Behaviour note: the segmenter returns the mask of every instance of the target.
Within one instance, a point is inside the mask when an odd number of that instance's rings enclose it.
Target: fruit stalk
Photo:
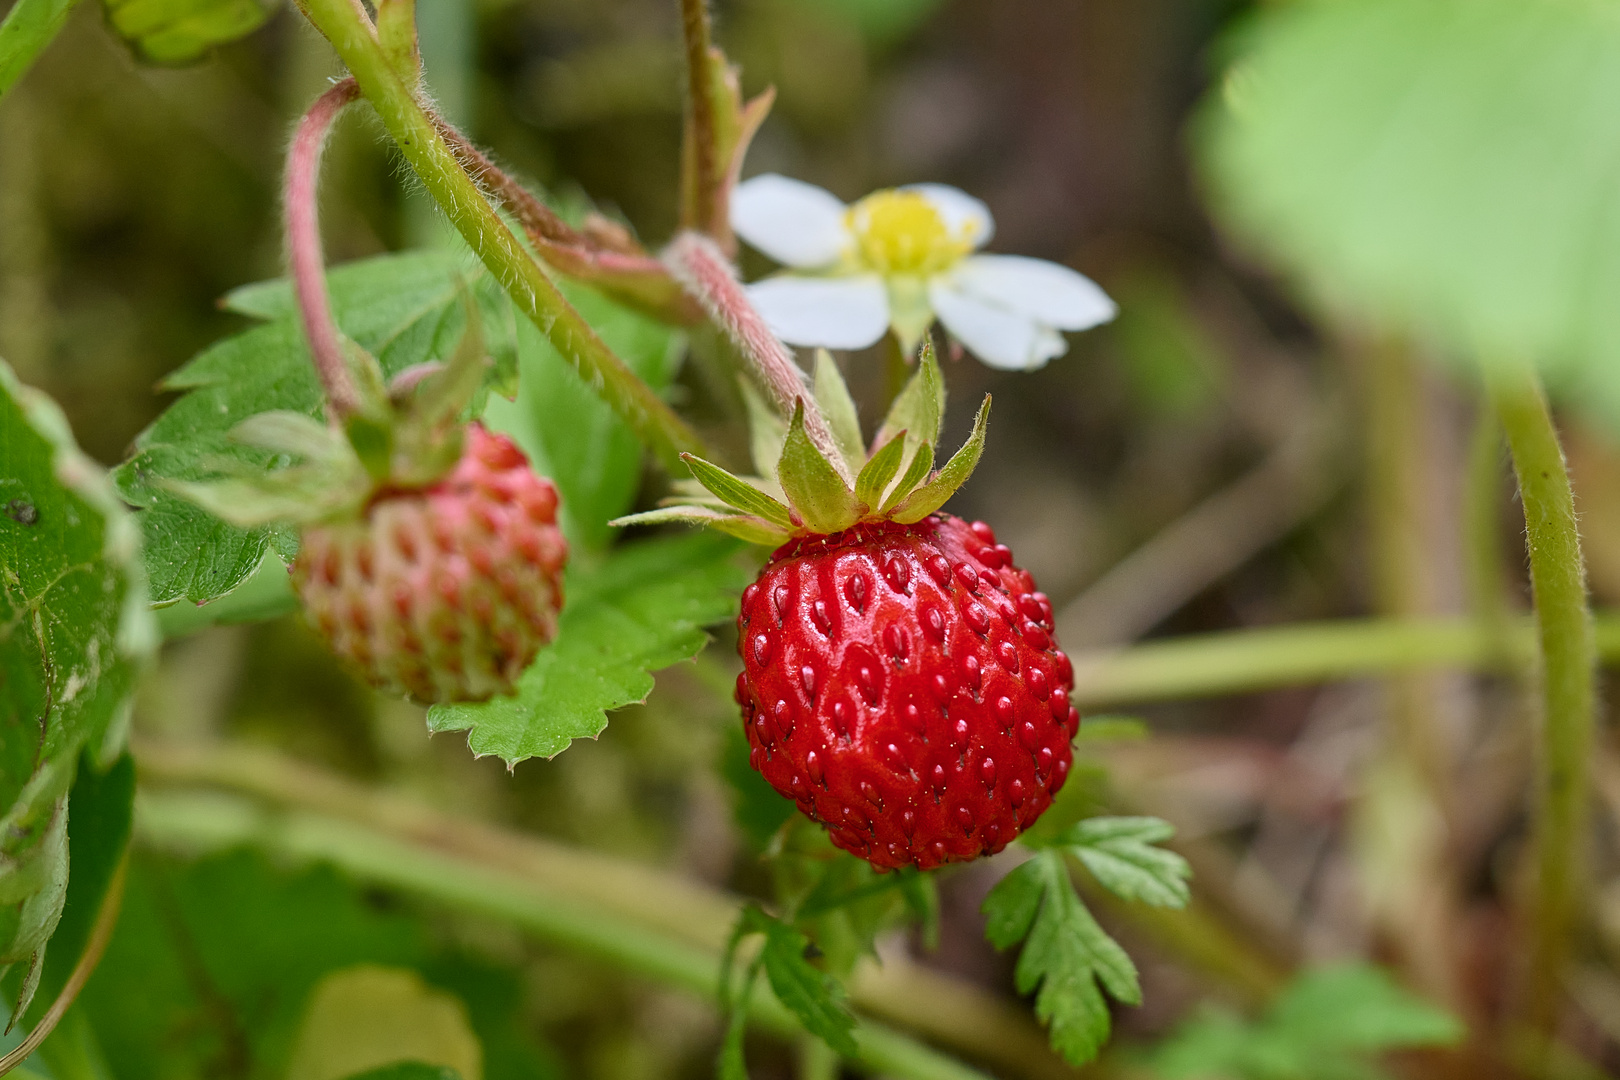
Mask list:
[[[1487,370],[1487,390],[1508,442],[1523,505],[1538,640],[1542,706],[1534,829],[1536,872],[1525,1017],[1537,1032],[1550,1037],[1556,1027],[1562,979],[1583,878],[1581,850],[1584,841],[1595,717],[1596,646],[1569,473],[1541,382],[1530,367],[1503,363]]]
[[[782,416],[792,416],[797,403],[803,401],[805,431],[813,443],[841,473],[848,471],[824,415],[805,385],[802,372],[750,302],[731,265],[711,239],[688,230],[674,238],[664,256],[674,275],[734,342],[751,365]],[[844,476],[847,483],[854,477]]]
[[[491,206],[438,131],[412,89],[401,80],[378,41],[368,19],[348,0],[300,0],[300,10],[334,47],[424,187],[523,314],[538,327],[573,368],[669,468],[685,476],[680,454],[706,452],[700,437],[600,339],[581,315],[566,301],[546,273]]]
[[[359,409],[359,396],[332,313],[326,285],[318,216],[318,182],[322,152],[335,120],[359,92],[354,78],[344,78],[321,95],[299,121],[288,156],[284,184],[286,244],[289,269],[307,341],[335,420],[345,418]]]

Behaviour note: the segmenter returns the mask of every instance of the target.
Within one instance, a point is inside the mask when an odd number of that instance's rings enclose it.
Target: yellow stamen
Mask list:
[[[885,275],[929,275],[948,268],[972,251],[976,223],[966,222],[953,234],[936,208],[926,197],[916,192],[891,189],[875,192],[848,208],[846,221],[857,241],[856,256],[865,267]]]

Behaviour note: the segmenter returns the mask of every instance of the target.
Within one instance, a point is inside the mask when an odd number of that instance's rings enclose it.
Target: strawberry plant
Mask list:
[[[1619,764],[1602,725],[1600,663],[1619,654],[1620,547],[1609,268],[1620,29],[1602,3],[1336,0],[1186,16],[1109,15],[912,0],[763,0],[470,5],[461,0],[104,0],[88,20],[69,0],[13,0],[0,24],[0,347],[0,553],[0,1073],[50,1080],[509,1080],[576,1076],[1301,1078],[1599,1076],[1620,1068]],[[1095,107],[1163,99],[1167,116],[1062,141]],[[75,288],[46,289],[55,216],[80,222]],[[67,58],[109,44],[138,92],[104,92]],[[1136,171],[1187,122],[1192,172],[1151,185]],[[165,107],[212,147],[191,157],[140,142]],[[1086,216],[1127,189],[1155,210],[1116,228]],[[128,297],[90,327],[58,314],[101,290]],[[1168,50],[1156,66],[1133,53],[1110,19]],[[1190,95],[1192,40],[1220,70]],[[985,186],[934,183],[913,158]],[[252,126],[284,105],[291,133]],[[995,79],[961,74],[1002,55]]]

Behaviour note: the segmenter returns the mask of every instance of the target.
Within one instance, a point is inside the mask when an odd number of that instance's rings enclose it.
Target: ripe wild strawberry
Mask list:
[[[986,525],[938,513],[912,525],[875,521],[828,536],[806,536],[783,545],[745,595],[737,628],[744,667],[737,690],[755,769],[808,816],[826,825],[835,844],[885,869],[911,865],[926,869],[997,852],[1038,818],[1067,777],[1078,714],[1068,701],[1073,678],[1067,659],[1051,642],[1051,606]]]
[[[967,443],[940,470],[931,469],[943,410],[943,388],[931,349],[925,346],[918,373],[897,399],[867,455],[862,449],[854,408],[830,358],[821,355],[815,377],[817,402],[835,446],[828,452],[807,435],[803,399],[784,433],[755,439],[758,477],[740,478],[688,455],[699,488],[687,488],[689,505],[671,506],[620,521],[699,523],[777,547],[767,566],[744,594],[737,630],[743,665],[736,692],[757,772],[826,829],[834,843],[885,870],[911,865],[926,869],[999,851],[1044,812],[1068,776],[1079,716],[1069,700],[1074,674],[1053,641],[1052,606],[984,523],[969,524],[938,510],[972,472],[984,445],[988,398]]]
[[[510,440],[474,424],[468,427],[462,456],[450,473],[426,488],[379,492],[356,519],[307,526],[291,574],[311,624],[374,685],[424,701],[475,700],[510,691],[539,648],[555,636],[567,546],[556,524],[557,494],[552,483],[529,470],[525,456]]]

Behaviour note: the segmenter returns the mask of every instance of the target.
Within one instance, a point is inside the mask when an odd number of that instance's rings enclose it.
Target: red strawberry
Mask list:
[[[744,668],[737,685],[755,769],[810,817],[826,825],[835,844],[885,869],[911,865],[926,869],[997,852],[1042,814],[1067,778],[1079,716],[1068,697],[1073,681],[1069,659],[1052,642],[1052,607],[987,526],[939,513],[912,524],[873,520],[834,534],[802,536],[780,547],[744,597],[738,627]]]
[[[372,497],[358,520],[307,526],[291,573],[309,618],[338,654],[353,662],[373,684],[425,701],[476,700],[511,691],[521,672],[556,631],[567,545],[556,524],[558,497],[552,481],[533,474],[523,453],[508,439],[472,423],[466,430],[464,450],[452,470],[428,487],[382,490]]]

